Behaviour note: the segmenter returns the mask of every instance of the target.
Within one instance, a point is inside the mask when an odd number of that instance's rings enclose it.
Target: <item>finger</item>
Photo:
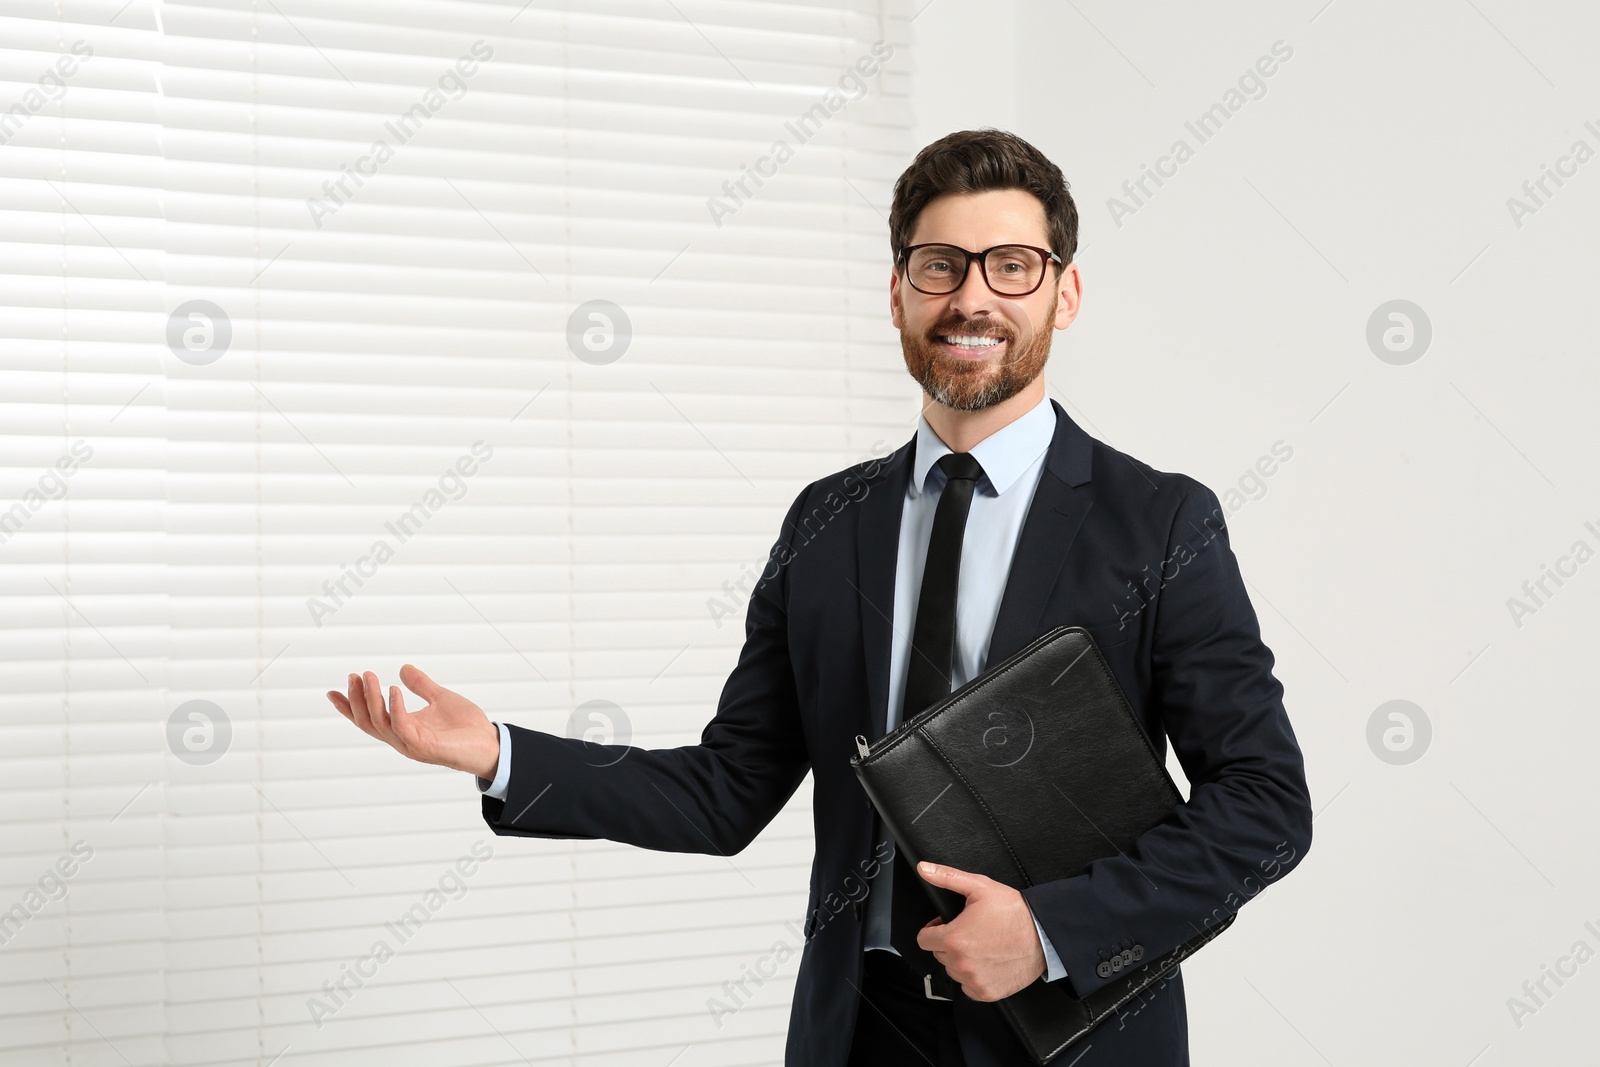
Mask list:
[[[409,755],[409,743],[413,736],[412,731],[413,724],[404,706],[402,691],[399,686],[390,685],[390,690],[388,710],[391,727],[399,741],[407,746]]]
[[[380,737],[387,741],[393,741],[393,734],[382,695],[382,686],[374,672],[364,672],[363,679],[364,698],[369,718]]]
[[[366,702],[364,685],[359,675],[352,673],[348,677],[347,685],[348,693],[348,703],[352,712],[352,719],[360,729],[372,736],[379,737],[371,721]]]
[[[924,861],[918,864],[917,874],[931,884],[945,888],[969,897],[983,890],[989,881],[986,876]]]
[[[440,686],[414,665],[404,664],[400,671],[400,679],[408,689],[431,704],[438,695],[448,691]]]
[[[338,711],[357,726],[365,734],[381,741],[385,740],[373,727],[366,713],[364,700],[361,695],[359,677],[353,674],[349,676],[352,681],[351,693],[355,698],[353,704],[350,698],[335,691],[329,690],[327,695]]]
[[[398,687],[391,687],[391,696],[390,719],[396,735],[398,745],[406,756],[413,759],[426,760],[425,756],[421,754],[420,742],[420,731],[413,715],[404,708],[401,691]]]

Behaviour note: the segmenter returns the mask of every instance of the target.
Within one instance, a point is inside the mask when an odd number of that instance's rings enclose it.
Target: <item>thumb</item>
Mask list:
[[[449,691],[435,682],[414,665],[404,664],[399,673],[399,677],[409,690],[430,703],[434,702],[438,696]]]
[[[992,882],[985,876],[951,867],[924,861],[918,864],[917,873],[929,883],[961,894],[970,898],[980,893]]]

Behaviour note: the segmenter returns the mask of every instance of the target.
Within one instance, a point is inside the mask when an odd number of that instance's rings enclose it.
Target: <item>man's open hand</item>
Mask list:
[[[413,665],[402,666],[399,677],[408,689],[429,703],[415,712],[406,711],[399,686],[391,686],[386,706],[378,677],[373,672],[348,677],[348,695],[329,690],[327,696],[339,712],[369,735],[379,739],[413,760],[470,772],[485,780],[494,778],[499,758],[499,732],[480,707],[461,695],[439,686]]]
[[[926,862],[918,864],[917,873],[930,883],[966,896],[965,909],[949,924],[937,918],[917,933],[917,944],[935,957],[971,1000],[995,1002],[1024,988],[1046,973],[1046,960],[1030,909],[1018,890],[982,875]]]

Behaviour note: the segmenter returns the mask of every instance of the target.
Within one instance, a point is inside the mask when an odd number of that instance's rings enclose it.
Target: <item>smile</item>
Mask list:
[[[966,335],[941,335],[940,339],[943,343],[956,347],[970,349],[982,349],[991,348],[1003,343],[1004,339],[999,337]]]

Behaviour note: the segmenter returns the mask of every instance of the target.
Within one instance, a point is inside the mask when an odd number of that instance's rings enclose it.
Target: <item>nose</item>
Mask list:
[[[962,285],[949,296],[951,308],[969,319],[989,314],[996,298],[984,279],[982,265],[972,261]]]

